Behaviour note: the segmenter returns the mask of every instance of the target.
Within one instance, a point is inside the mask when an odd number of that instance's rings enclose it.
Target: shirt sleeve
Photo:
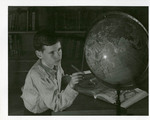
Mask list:
[[[78,92],[71,88],[70,88],[69,84],[66,88],[66,89],[60,92],[59,91],[57,84],[53,80],[49,80],[50,83],[48,84],[45,79],[49,79],[47,78],[42,78],[36,71],[32,71],[31,74],[31,78],[33,82],[37,88],[41,97],[48,108],[52,109],[54,112],[61,111],[65,109],[71,105],[78,94]]]

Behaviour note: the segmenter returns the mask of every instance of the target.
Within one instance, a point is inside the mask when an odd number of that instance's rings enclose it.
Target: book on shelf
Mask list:
[[[19,36],[15,34],[11,35],[8,35],[8,45],[9,57],[16,57],[20,56],[22,51],[21,48],[21,42]]]
[[[75,46],[75,51],[74,56],[77,60],[80,56],[81,52],[81,41],[77,40]]]
[[[55,30],[57,31],[61,31],[65,30],[66,24],[65,17],[65,13],[59,12],[55,12]]]
[[[66,57],[70,59],[73,57],[73,49],[75,40],[71,38],[67,38],[67,42],[66,47],[67,48],[65,52],[66,52]]]
[[[68,38],[63,38],[62,42],[63,54],[64,58],[71,59],[75,59],[73,60],[81,58],[83,50],[83,40],[81,38],[79,39],[72,37],[66,37]]]
[[[107,86],[96,78],[94,77],[85,77],[85,80],[84,80],[77,85],[76,88],[80,93],[87,95],[92,96],[96,99],[99,99],[112,104],[116,104],[116,100],[118,96],[117,97],[117,93],[116,89],[111,88]],[[120,90],[120,97],[121,107],[126,108],[130,107],[130,106],[139,101],[143,99],[148,96],[148,93],[145,91],[138,88],[134,88],[132,89]]]
[[[27,11],[22,11],[19,16],[19,21],[18,19],[19,23],[19,29],[17,30],[22,31],[26,31],[27,29]]]
[[[78,27],[79,23],[78,24],[79,20],[78,18],[79,14],[78,11],[68,11],[66,12],[65,13],[65,17],[66,29],[67,31],[71,30],[74,31],[78,31],[79,29],[79,25]]]
[[[79,22],[80,26],[80,30],[82,30],[80,31],[87,30],[88,24],[88,11],[81,11],[79,15],[80,17],[80,24]]]
[[[32,25],[31,23],[32,27],[31,30],[35,31],[36,27],[36,15],[35,11],[32,11]]]
[[[74,10],[70,11],[59,11],[55,12],[55,30],[58,31],[80,31],[80,25],[79,27],[80,23],[79,25],[80,20],[79,22],[80,18],[79,15],[80,15],[78,11]]]

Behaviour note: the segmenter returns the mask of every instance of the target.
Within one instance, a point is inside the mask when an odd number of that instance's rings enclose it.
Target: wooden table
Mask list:
[[[101,100],[95,99],[93,97],[81,94],[79,94],[71,106],[65,110],[61,112],[52,112],[52,115],[116,115],[116,106],[112,104],[105,102]],[[121,114],[124,115],[148,115],[148,98],[145,98],[129,107],[130,108],[126,109],[121,108]]]

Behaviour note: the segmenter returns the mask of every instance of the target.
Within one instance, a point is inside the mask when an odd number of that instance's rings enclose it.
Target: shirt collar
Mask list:
[[[56,70],[54,65],[53,65],[50,67],[46,66],[48,65],[43,64],[41,60],[40,61],[40,66],[46,70],[46,71],[50,71],[57,72],[57,70]]]

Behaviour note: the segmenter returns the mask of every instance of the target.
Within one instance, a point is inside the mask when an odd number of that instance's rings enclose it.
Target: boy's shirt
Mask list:
[[[68,85],[67,85],[66,89],[61,91],[61,79],[64,72],[61,66],[62,65],[58,65],[57,71],[52,68],[51,69],[43,65],[39,59],[33,66],[28,73],[26,77],[25,84],[22,90],[23,93],[21,97],[23,99],[25,107],[30,111],[34,113],[41,113],[49,109],[53,110],[54,112],[61,111],[65,109],[71,105],[78,94],[78,92],[74,90]]]

